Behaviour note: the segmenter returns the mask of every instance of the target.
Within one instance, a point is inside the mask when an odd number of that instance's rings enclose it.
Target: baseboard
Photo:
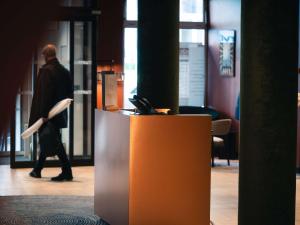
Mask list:
[[[10,155],[10,151],[5,151],[7,152],[0,152],[0,157],[9,157]],[[15,155],[20,156],[24,156],[24,151],[19,151],[15,152]]]
[[[10,152],[0,152],[0,157],[9,157],[10,156]]]

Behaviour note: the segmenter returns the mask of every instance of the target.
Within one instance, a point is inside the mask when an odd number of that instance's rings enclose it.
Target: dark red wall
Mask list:
[[[60,11],[58,7],[58,0],[48,0],[42,1],[38,0],[20,1],[6,1],[2,0],[0,3],[0,18],[1,30],[0,41],[1,45],[0,64],[0,140],[2,135],[6,133],[10,120],[14,114],[17,91],[22,84],[31,61],[33,51],[44,31],[45,24],[49,21],[52,16],[60,15]]]
[[[116,0],[112,1],[106,0],[100,0],[99,3],[101,14],[99,18],[99,23],[98,48],[97,57],[98,65],[103,66],[107,65],[112,60],[114,60],[114,70],[118,72],[123,71],[123,58],[124,52],[123,43],[123,39],[124,31],[123,33],[124,5],[125,1],[121,0]]]
[[[208,105],[213,107],[224,114],[226,116],[235,119],[235,109],[240,87],[240,23],[241,5],[240,0],[209,0],[210,20],[210,26],[208,44],[208,86],[207,101]],[[218,71],[219,61],[219,47],[218,40],[219,42],[218,31],[225,29],[236,30],[236,44],[235,77],[228,77],[220,76]],[[233,127],[234,129],[238,129],[238,121],[234,120]]]

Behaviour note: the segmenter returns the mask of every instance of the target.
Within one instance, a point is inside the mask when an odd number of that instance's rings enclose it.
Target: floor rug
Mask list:
[[[103,220],[94,214],[93,197],[75,196],[6,196],[4,197],[0,197],[0,224],[3,225],[108,225]]]

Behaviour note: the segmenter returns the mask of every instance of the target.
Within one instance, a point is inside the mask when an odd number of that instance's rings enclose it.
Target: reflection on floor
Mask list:
[[[29,177],[28,174],[31,169],[16,169],[12,170],[7,166],[0,166],[0,196],[13,195],[70,195],[93,196],[94,192],[94,167],[73,167],[74,178],[75,176],[74,182],[55,183],[50,181],[50,177],[55,176],[60,172],[60,168],[45,168],[42,174],[44,178],[40,179],[34,179]],[[227,166],[226,160],[216,160],[216,167],[212,168],[211,187],[211,218],[215,225],[237,225],[238,188],[238,161],[232,161],[230,167]],[[297,177],[297,185],[296,216],[296,225],[300,225],[300,198],[300,177]]]

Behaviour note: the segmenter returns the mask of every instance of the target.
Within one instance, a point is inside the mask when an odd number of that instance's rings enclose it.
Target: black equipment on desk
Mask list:
[[[155,114],[164,114],[162,115],[166,114],[164,113],[157,112],[147,99],[143,97],[137,96],[139,95],[134,95],[133,98],[129,98],[129,101],[135,106],[136,106],[138,114],[144,115]]]

